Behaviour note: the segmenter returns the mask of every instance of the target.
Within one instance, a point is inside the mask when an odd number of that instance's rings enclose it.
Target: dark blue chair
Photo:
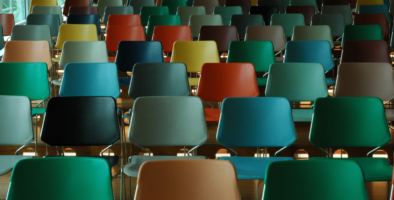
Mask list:
[[[265,173],[267,165],[274,161],[293,160],[293,157],[275,157],[278,153],[295,142],[296,136],[292,115],[291,107],[289,102],[286,98],[278,97],[260,97],[256,98],[226,98],[223,102],[221,112],[221,116],[217,132],[217,141],[236,154],[230,147],[283,147],[275,153],[274,157],[243,157],[239,156],[227,157],[221,157],[218,159],[231,161],[234,165],[237,173],[238,179],[265,179]]]
[[[68,16],[66,23],[69,24],[92,24],[96,25],[97,29],[98,36],[99,35],[101,34],[101,30],[100,19],[99,15],[84,15],[76,14],[72,14]]]
[[[389,23],[391,22],[391,16],[388,9],[387,5],[360,5],[359,8],[358,14],[377,14],[381,13],[385,14]]]
[[[161,42],[157,41],[121,41],[118,46],[118,48],[115,62],[117,66],[119,71],[126,73],[127,72],[133,71],[133,66],[137,63],[163,63],[164,61],[163,52]],[[126,86],[130,85],[130,78],[119,78],[119,82],[120,86]]]

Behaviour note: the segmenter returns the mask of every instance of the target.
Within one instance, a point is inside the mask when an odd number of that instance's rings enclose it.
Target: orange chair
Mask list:
[[[117,26],[141,26],[141,18],[139,14],[129,15],[121,15],[111,14],[108,19],[107,23],[107,27],[116,25]]]
[[[154,30],[153,31],[152,41],[158,41],[162,42],[163,52],[168,53],[172,53],[173,45],[175,41],[193,41],[191,30],[189,26],[155,26]],[[164,57],[164,61],[166,62],[170,62],[171,58],[171,56],[166,56],[168,57]]]
[[[10,36],[12,32],[12,29],[15,23],[14,20],[14,15],[12,14],[0,14],[0,25],[4,26],[3,27],[3,36]]]
[[[259,91],[257,83],[255,69],[253,64],[249,63],[206,63],[202,66],[200,78],[197,91],[197,96],[201,98],[204,101],[209,101],[222,102],[225,98],[230,97],[255,97],[259,96]],[[206,108],[205,113],[206,121],[219,121],[220,115],[220,109],[214,109]]]
[[[64,16],[68,16],[70,7],[73,6],[91,6],[90,0],[66,0],[64,4],[63,14]]]
[[[145,35],[144,28],[141,26],[109,26],[107,29],[107,35],[105,41],[107,45],[107,50],[110,52],[117,52],[118,46],[121,41],[145,41]],[[109,58],[109,62],[115,62],[115,56],[110,56]]]

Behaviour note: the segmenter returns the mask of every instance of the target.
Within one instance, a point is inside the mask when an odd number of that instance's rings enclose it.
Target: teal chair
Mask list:
[[[383,103],[379,98],[373,97],[337,97],[333,98],[320,98],[316,100],[313,111],[313,118],[310,130],[310,134],[309,138],[311,143],[325,152],[328,157],[332,156],[322,148],[334,148],[338,149],[349,148],[357,148],[364,147],[372,149],[365,157],[354,157],[350,154],[346,160],[352,160],[358,163],[363,170],[365,181],[392,181],[393,168],[386,158],[378,158],[368,157],[375,151],[386,144],[391,140],[390,132],[388,126]],[[334,158],[320,158],[317,157],[313,159],[321,159],[330,160]]]
[[[377,24],[372,24],[374,25],[346,25],[344,28],[342,43],[342,47],[344,42],[344,41],[351,40],[384,40],[383,34],[381,26]]]
[[[214,9],[213,14],[217,14],[222,16],[223,24],[224,25],[230,25],[231,19],[233,15],[242,15],[243,13],[242,8],[239,6],[226,6],[224,7],[220,6],[216,6]]]
[[[305,20],[303,14],[297,14],[273,14],[271,18],[271,26],[274,25],[280,25],[283,27],[285,34],[286,37],[292,37],[294,27],[297,26],[305,26]]]
[[[169,14],[172,15],[173,15],[177,14],[177,10],[179,6],[187,6],[186,3],[187,3],[186,0],[162,0],[161,2],[161,6],[167,6],[169,10]]]
[[[154,27],[159,25],[174,26],[180,26],[181,24],[181,19],[179,15],[150,15],[148,21],[147,26],[148,26],[145,32],[150,37],[152,37],[153,33]]]
[[[142,6],[140,11],[141,21],[141,25],[143,26],[147,26],[149,17],[151,15],[169,15],[169,10],[167,6],[156,7],[146,6]]]

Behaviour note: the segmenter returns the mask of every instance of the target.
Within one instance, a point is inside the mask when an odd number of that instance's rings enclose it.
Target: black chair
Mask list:
[[[243,39],[245,36],[247,26],[253,25],[260,26],[264,25],[264,21],[262,15],[258,14],[256,15],[233,15],[231,19],[230,24],[231,26],[235,26],[237,28],[238,34],[240,39]]]
[[[101,28],[100,19],[99,15],[91,15],[81,14],[83,15],[77,14],[70,14],[67,18],[67,24],[92,24],[96,25],[97,29],[97,34],[100,35],[101,33]]]
[[[30,14],[29,16],[28,14],[26,21],[26,25],[48,25],[50,28],[52,38],[53,37],[57,37],[58,35],[60,25],[59,20],[59,15],[57,14]]]
[[[259,14],[263,16],[265,24],[268,25],[269,25],[271,20],[271,16],[274,14],[279,14],[279,10],[277,6],[252,6],[250,9],[250,15],[255,14]]]

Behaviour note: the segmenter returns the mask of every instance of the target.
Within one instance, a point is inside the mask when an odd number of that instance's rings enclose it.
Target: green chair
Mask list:
[[[327,97],[328,95],[326,80],[323,65],[319,63],[278,63],[276,64],[272,64],[269,69],[269,74],[265,94],[268,97],[284,97],[292,102],[311,101],[315,101],[316,98],[323,97]],[[308,109],[292,109],[293,117],[294,121],[299,122],[311,122],[313,111],[308,104]]]
[[[15,27],[14,25],[11,35],[11,41],[28,41],[47,40],[49,43],[51,49],[53,45],[50,29],[51,28],[47,25],[16,25]]]
[[[169,10],[169,14],[172,15],[178,14],[177,13],[178,7],[181,6],[187,6],[186,4],[186,0],[162,0],[161,5],[162,6],[167,6]]]
[[[281,199],[304,200],[313,200],[317,199],[322,200],[346,200],[350,199],[365,200],[369,200],[366,188],[364,183],[364,179],[362,170],[358,164],[349,160],[308,160],[306,161],[300,160],[288,161],[272,162],[268,167],[266,175],[264,192],[263,193],[263,200],[277,200]]]
[[[381,26],[377,24],[372,24],[374,25],[346,25],[344,29],[343,37],[342,41],[342,45],[343,47],[343,42],[349,40],[384,40]]]
[[[318,14],[319,9],[318,8],[316,0],[290,0],[290,6],[314,6],[315,10],[315,14]]]
[[[25,159],[18,162],[15,166],[11,176],[10,185],[7,196],[7,200],[37,199],[46,200],[54,199],[54,197],[58,200],[67,200],[71,199],[78,200],[92,199],[101,200],[114,200],[111,182],[110,166],[106,160],[101,158],[75,157],[54,157],[52,158],[43,158]],[[30,180],[34,180],[34,185]]]
[[[141,25],[143,26],[147,26],[150,14],[151,15],[169,15],[169,10],[167,6],[157,7],[143,6],[140,11],[141,21]]]
[[[174,26],[180,26],[181,24],[181,19],[179,15],[150,15],[149,17],[147,26],[148,26],[145,32],[150,37],[152,37],[153,33],[154,27],[159,25]]]
[[[236,62],[243,62],[252,63],[255,67],[256,72],[268,72],[270,65],[276,62],[273,45],[271,41],[233,41],[230,43],[227,63]],[[257,82],[259,86],[265,86],[267,82],[267,78],[265,76],[267,73],[262,77],[258,77]]]
[[[297,26],[305,26],[305,22],[303,14],[273,14],[271,18],[271,26],[274,25],[280,25],[283,27],[285,34],[286,37],[292,37],[294,27]]]
[[[218,14],[222,16],[223,24],[224,25],[230,25],[231,19],[233,15],[242,15],[243,13],[242,8],[239,6],[228,6],[224,7],[220,6],[216,6],[214,9],[213,14]]]
[[[388,126],[383,103],[379,98],[373,97],[337,97],[333,98],[320,98],[316,100],[314,107],[314,112],[311,126],[309,139],[312,144],[318,147],[325,152],[328,156],[332,156],[322,148],[335,148],[339,149],[346,148],[366,147],[372,149],[367,153],[367,157],[391,140],[390,132]],[[393,169],[386,158],[360,157],[353,157],[350,155],[346,160],[352,160],[357,162],[362,168],[364,173],[365,181],[391,181]],[[313,158],[316,159],[334,159],[332,158]]]

